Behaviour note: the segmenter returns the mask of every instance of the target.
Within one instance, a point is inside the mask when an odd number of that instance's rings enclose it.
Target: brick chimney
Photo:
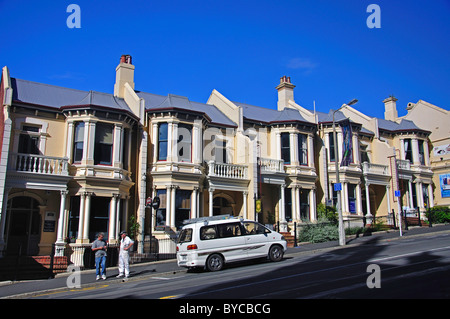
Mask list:
[[[386,120],[395,121],[397,120],[398,116],[398,114],[396,106],[396,101],[399,99],[397,99],[393,96],[391,96],[387,98],[382,102],[385,104],[385,109],[384,116]]]
[[[294,100],[294,91],[295,85],[292,84],[291,81],[290,77],[284,76],[280,78],[280,83],[276,88],[278,91],[278,110],[280,111],[282,110],[289,105],[289,100],[295,101]]]
[[[116,81],[114,87],[114,96],[121,97],[119,98],[124,98],[124,89],[125,83],[128,83],[134,91],[135,84],[134,86],[134,73],[135,67],[132,63],[132,59],[130,55],[122,55],[120,59],[120,63],[116,68]]]

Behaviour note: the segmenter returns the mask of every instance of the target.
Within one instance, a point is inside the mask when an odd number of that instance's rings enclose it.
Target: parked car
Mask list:
[[[266,257],[273,261],[281,261],[287,248],[287,243],[284,237],[280,234],[254,221],[237,218],[226,215],[200,218],[188,220],[182,228],[178,238],[177,247],[177,260],[178,266],[187,268],[204,267],[210,271],[218,271],[222,269],[225,264],[248,259]]]

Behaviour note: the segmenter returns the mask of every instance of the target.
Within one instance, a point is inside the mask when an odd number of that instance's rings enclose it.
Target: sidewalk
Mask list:
[[[309,254],[334,249],[346,249],[344,248],[363,244],[376,238],[380,241],[385,240],[401,240],[402,238],[414,236],[414,237],[431,235],[441,233],[450,233],[450,225],[436,225],[433,227],[417,227],[402,231],[404,236],[400,237],[398,230],[387,231],[374,233],[369,236],[347,236],[347,246],[339,246],[338,241],[334,241],[315,244],[301,244],[294,248],[288,248],[286,255],[295,254]],[[55,278],[46,280],[37,280],[14,282],[0,282],[0,298],[20,298],[20,294],[41,293],[61,289],[67,289],[68,272],[62,274],[58,274]],[[130,276],[129,281],[140,279],[144,277],[157,276],[185,271],[185,269],[177,266],[176,260],[167,260],[163,261],[130,265]],[[123,281],[116,278],[118,271],[116,267],[107,269],[107,280],[95,281],[95,269],[82,271],[81,274],[81,287],[83,288],[100,284],[109,284]]]

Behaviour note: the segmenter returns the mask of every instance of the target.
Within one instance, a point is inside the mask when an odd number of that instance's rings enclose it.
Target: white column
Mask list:
[[[112,162],[114,167],[122,167],[122,155],[123,143],[123,130],[122,125],[118,124],[114,124],[114,140],[113,153],[113,157]]]
[[[77,238],[77,242],[81,243],[83,238],[83,233],[85,214],[85,207],[86,193],[84,192],[80,194],[80,201],[79,220],[78,231]]]
[[[358,184],[356,187],[356,198],[357,210],[357,214],[361,216],[363,215],[362,211],[362,197],[361,188],[361,184],[359,181]]]
[[[85,216],[83,230],[83,242],[89,242],[89,237],[90,211],[91,205],[90,205],[92,193],[88,192],[86,192],[85,212]]]
[[[314,143],[313,136],[309,134],[308,135],[307,139],[308,149],[308,165],[309,167],[313,167],[315,166],[314,161]]]
[[[243,218],[246,219],[248,218],[248,207],[247,209],[248,204],[247,203],[248,191],[243,191]]]
[[[197,198],[198,187],[194,187],[192,192],[191,195],[191,205],[190,218],[197,218]]]
[[[72,160],[73,150],[74,132],[74,122],[68,122],[67,138],[66,153],[66,157],[68,158],[71,163]]]
[[[95,137],[96,129],[96,123],[94,122],[85,122],[85,127],[83,147],[83,160],[86,159],[86,161],[90,163],[88,164],[93,164],[94,158]]]
[[[409,196],[409,208],[412,209],[414,208],[414,203],[412,193],[413,193],[412,190],[412,181],[410,180],[408,180]]]
[[[360,160],[359,151],[360,151],[359,146],[359,142],[357,134],[353,134],[352,138],[353,156],[353,163],[358,164],[360,164]]]
[[[172,197],[171,195],[172,191],[172,187],[171,186],[167,186],[166,191],[166,215],[165,220],[166,218],[165,224],[166,226],[170,226],[171,222],[170,220],[171,210],[171,201]]]
[[[285,185],[283,184],[281,185],[280,186],[280,192],[279,211],[279,220],[280,222],[284,222],[286,220],[285,211]]]
[[[430,208],[434,207],[434,199],[432,186],[430,183],[428,186],[428,190],[429,206]]]
[[[343,187],[343,191],[340,193],[342,194],[341,198],[342,208],[342,212],[349,212],[349,208],[348,193],[348,182],[342,182]]]
[[[281,160],[281,134],[277,129],[276,136],[276,155],[278,160]]]
[[[417,206],[420,208],[424,208],[423,199],[423,192],[422,183],[421,181],[417,181],[415,184],[416,190],[416,196]]]
[[[173,147],[173,138],[174,140],[173,133],[173,123],[169,122],[168,125],[168,139],[167,158],[167,162],[169,162],[173,161],[172,157]]]
[[[297,139],[297,134],[291,133],[289,134],[290,140],[290,164],[292,165],[296,165],[298,161],[297,160],[296,153],[297,147],[296,143]]]
[[[172,125],[173,131],[173,135],[172,137],[173,139],[171,144],[168,144],[172,146],[171,157],[172,155],[172,161],[177,162],[179,161],[178,156],[178,148],[177,144],[178,138],[178,125],[177,123],[173,123]]]
[[[392,213],[391,212],[390,191],[390,187],[388,184],[386,187],[386,193],[388,210],[388,214]]]
[[[68,191],[64,190],[65,191],[61,191],[60,206],[60,210],[58,222],[57,237],[57,243],[64,243],[65,223],[64,225],[65,220],[66,204],[66,197],[68,193]]]
[[[213,196],[214,188],[209,188],[209,215],[210,217],[213,216]]]
[[[170,227],[175,227],[175,217],[176,195],[176,191],[177,187],[175,186],[173,186],[171,196],[173,198],[171,198],[170,219]]]
[[[117,209],[117,199],[119,195],[117,194],[112,194],[112,196],[110,204],[109,225],[109,242],[111,243],[115,243],[116,241],[116,236],[115,231],[116,227]]]
[[[419,151],[418,140],[416,138],[412,138],[414,139],[411,139],[412,148],[413,160],[413,164],[418,165],[420,165],[419,155]]]
[[[309,193],[310,213],[310,219],[311,221],[315,221],[317,220],[316,201],[316,193],[315,188],[312,188]]]
[[[155,163],[158,161],[158,137],[159,139],[158,130],[158,125],[157,123],[153,123],[152,126],[152,133],[153,151],[153,158],[152,162]],[[130,136],[132,135],[130,134],[129,134]],[[131,149],[130,146],[129,149]]]
[[[371,185],[366,182],[365,186],[366,198],[366,204],[367,212],[366,216],[371,217],[372,215],[370,209],[370,197],[369,186]]]

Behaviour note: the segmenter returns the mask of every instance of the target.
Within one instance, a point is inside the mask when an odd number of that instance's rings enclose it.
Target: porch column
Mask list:
[[[247,205],[247,203],[248,191],[243,191],[243,218],[246,219],[248,218]]]
[[[57,237],[57,244],[60,243],[64,244],[65,224],[66,216],[65,218],[66,208],[66,197],[68,193],[68,191],[67,190],[63,190],[62,192],[61,190],[60,206],[60,210],[58,222]]]
[[[90,211],[91,205],[90,205],[92,193],[88,192],[85,193],[86,198],[85,205],[85,214],[83,230],[83,234],[82,241],[88,243],[89,241],[89,231],[90,215]]]
[[[84,191],[80,196],[80,202],[79,221],[77,237],[77,243],[82,243],[83,235],[83,231],[85,216],[85,208],[86,194]]]
[[[311,189],[309,193],[310,212],[310,221],[315,221],[317,220],[316,201],[316,191],[315,187]]]
[[[176,193],[177,186],[172,186],[171,200],[170,215],[170,227],[175,227],[175,219]]]
[[[210,217],[213,216],[213,196],[214,188],[209,188],[209,215]]]
[[[372,215],[370,209],[370,195],[369,188],[370,184],[366,182],[365,186],[366,198],[366,206],[367,212],[366,216],[369,217],[373,216]]]
[[[280,185],[280,191],[279,210],[279,221],[281,222],[285,222],[286,219],[285,214],[285,184],[281,184],[283,185]]]
[[[391,211],[391,207],[390,196],[390,189],[391,189],[389,185],[387,185],[386,188],[387,203],[388,209],[387,207],[388,213],[388,215]]]
[[[356,195],[357,211],[357,215],[363,216],[362,209],[362,199],[361,186],[361,182],[359,181],[357,186],[356,189]]]
[[[409,208],[412,209],[414,208],[414,205],[412,193],[413,193],[412,190],[412,181],[410,180],[408,180],[409,197]]]
[[[112,243],[116,243],[117,240],[115,232],[116,228],[117,208],[117,199],[119,195],[117,194],[112,194],[112,196],[110,204],[109,225],[109,242]]]
[[[197,205],[198,205],[197,201],[197,197],[198,187],[194,187],[192,192],[191,195],[191,207],[190,218],[197,218]]]
[[[435,207],[434,206],[434,201],[432,185],[430,183],[428,186],[428,194],[429,204],[429,208]]]
[[[301,214],[300,209],[301,205],[300,198],[300,189],[301,187],[297,185],[295,188],[295,190],[296,198],[295,196],[296,210],[295,219],[298,221],[302,220],[301,219]]]
[[[297,215],[297,208],[296,191],[296,186],[293,185],[291,189],[291,214],[292,220],[295,220]]]
[[[343,188],[341,199],[342,207],[342,212],[349,212],[349,208],[348,193],[348,182],[342,182]]]
[[[171,210],[171,201],[172,195],[171,197],[172,190],[172,186],[170,185],[166,187],[166,211],[165,224],[166,226],[170,226],[171,222],[170,220]]]
[[[423,194],[422,181],[418,180],[415,184],[416,190],[416,196],[417,206],[420,208],[424,208],[423,199]]]

